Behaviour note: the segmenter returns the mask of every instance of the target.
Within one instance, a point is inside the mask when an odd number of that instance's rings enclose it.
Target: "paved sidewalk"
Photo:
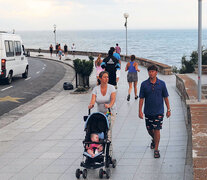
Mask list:
[[[62,91],[57,97],[36,109],[0,130],[0,179],[23,180],[33,179],[42,180],[70,180],[75,179],[75,170],[80,167],[80,163],[82,159],[82,154],[83,150],[82,143],[85,133],[83,130],[84,124],[82,117],[88,113],[87,107],[91,98],[90,93],[86,94],[70,94],[69,91]],[[122,68],[120,81],[118,85],[117,96],[117,116],[113,130],[113,144],[114,154],[118,162],[117,167],[112,170],[112,175],[110,179],[117,180],[188,180],[192,179],[191,172],[185,165],[186,159],[187,139],[188,139],[181,99],[176,92],[175,79],[174,75],[168,76],[159,75],[159,78],[166,81],[170,97],[170,102],[172,111],[172,115],[170,119],[164,119],[163,129],[161,132],[161,140],[160,145],[161,159],[153,159],[153,152],[149,147],[151,140],[145,128],[144,121],[138,118],[138,100],[134,100],[134,96],[132,93],[130,102],[126,101],[128,86],[124,69],[126,62],[122,62]],[[144,80],[148,77],[146,68],[140,67],[139,80],[138,86],[140,87],[140,82]],[[89,170],[87,179],[98,179],[98,170]],[[90,82],[95,85],[95,75],[93,72]]]

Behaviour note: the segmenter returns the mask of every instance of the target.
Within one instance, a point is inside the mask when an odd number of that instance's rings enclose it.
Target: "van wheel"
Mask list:
[[[28,67],[24,70],[26,71],[22,74],[22,78],[27,78],[28,76]]]
[[[6,83],[9,84],[13,83],[12,82],[12,73],[11,71],[8,75],[7,80],[6,78]]]

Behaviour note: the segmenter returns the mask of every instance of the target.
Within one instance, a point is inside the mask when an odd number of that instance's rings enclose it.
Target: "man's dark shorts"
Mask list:
[[[152,129],[158,130],[162,129],[163,118],[164,116],[162,113],[161,115],[151,116],[146,116],[145,114],[145,121],[147,130],[154,130]]]

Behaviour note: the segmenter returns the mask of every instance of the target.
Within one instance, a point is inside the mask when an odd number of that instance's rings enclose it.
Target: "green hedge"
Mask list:
[[[73,62],[74,68],[76,72],[77,73],[82,75],[83,76],[90,76],[93,70],[93,61],[89,61],[91,60],[87,61],[87,60],[75,59]]]

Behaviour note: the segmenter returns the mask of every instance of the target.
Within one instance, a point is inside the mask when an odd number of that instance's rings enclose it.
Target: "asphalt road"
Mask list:
[[[5,84],[1,82],[0,85],[0,116],[21,105],[29,101],[39,95],[48,90],[58,83],[64,76],[66,70],[62,64],[57,62],[52,61],[48,61],[34,58],[28,58],[29,66],[29,74],[27,79],[23,79],[21,76],[17,77],[13,77],[13,82],[9,85],[5,85]]]

